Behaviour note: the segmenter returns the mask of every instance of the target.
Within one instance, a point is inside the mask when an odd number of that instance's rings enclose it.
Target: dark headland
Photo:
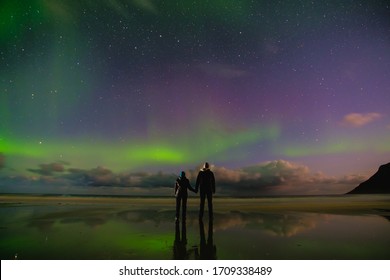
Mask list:
[[[346,194],[389,194],[390,192],[390,162],[388,163],[380,166],[377,172],[367,180]]]

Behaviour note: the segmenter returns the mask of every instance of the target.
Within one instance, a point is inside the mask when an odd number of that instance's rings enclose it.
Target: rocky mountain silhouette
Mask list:
[[[389,194],[390,192],[390,162],[388,163],[380,166],[377,172],[367,180],[362,183],[354,189],[346,194]]]

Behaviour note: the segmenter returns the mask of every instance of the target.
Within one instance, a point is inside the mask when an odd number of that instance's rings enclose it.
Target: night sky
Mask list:
[[[390,160],[390,5],[388,1],[337,0],[333,1],[167,0],[110,0],[104,1],[82,0],[33,0],[25,1],[3,0],[0,5],[0,192],[98,193],[103,194],[170,194],[175,176],[184,169],[192,180],[203,163],[209,160],[215,172],[219,194],[315,194],[342,193],[353,188]]]

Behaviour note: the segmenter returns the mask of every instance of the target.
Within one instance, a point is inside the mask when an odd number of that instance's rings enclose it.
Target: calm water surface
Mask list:
[[[210,221],[206,218],[203,222],[198,222],[196,209],[189,211],[186,223],[174,223],[174,206],[132,206],[109,204],[49,204],[45,205],[31,204],[2,204],[0,208],[0,259],[181,259],[390,259],[390,223],[387,212],[351,214],[336,214],[281,210],[264,212],[260,211],[235,209],[216,211],[214,221]]]

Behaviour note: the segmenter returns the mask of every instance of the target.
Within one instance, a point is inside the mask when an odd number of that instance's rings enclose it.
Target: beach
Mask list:
[[[202,222],[198,220],[199,197],[189,197],[186,222],[175,222],[175,199],[170,197],[129,197],[30,195],[0,195],[0,259],[162,259],[351,259],[390,259],[390,195],[309,196],[281,197],[244,198],[215,197],[214,202],[214,220],[209,220],[207,212]]]

